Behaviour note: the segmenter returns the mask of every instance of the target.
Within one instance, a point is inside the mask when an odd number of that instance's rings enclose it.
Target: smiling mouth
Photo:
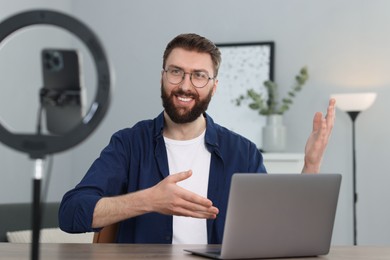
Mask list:
[[[194,99],[192,97],[178,96],[177,95],[178,100],[184,102],[189,102]]]

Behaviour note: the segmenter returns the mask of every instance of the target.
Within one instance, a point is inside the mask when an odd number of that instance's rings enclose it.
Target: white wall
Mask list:
[[[295,100],[294,104],[284,117],[288,130],[288,152],[302,152],[311,127],[311,120],[315,111],[324,111],[330,94],[339,92],[376,91],[379,95],[373,107],[361,114],[357,121],[357,166],[359,199],[358,208],[358,243],[363,244],[390,244],[390,211],[388,205],[390,193],[386,186],[390,181],[386,162],[390,140],[387,136],[390,127],[387,118],[390,76],[390,36],[387,32],[390,25],[390,18],[387,13],[390,7],[390,2],[386,0],[367,1],[361,0],[248,0],[244,1],[224,0],[190,2],[175,0],[166,1],[134,0],[99,1],[95,0],[73,1],[71,6],[49,1],[20,2],[0,0],[0,18],[30,7],[52,7],[66,12],[70,10],[72,14],[85,22],[101,37],[115,70],[116,82],[111,108],[103,123],[90,138],[74,149],[55,156],[53,174],[50,185],[49,200],[59,200],[64,192],[76,184],[105,145],[114,131],[129,126],[144,118],[152,118],[162,110],[159,94],[159,81],[163,51],[167,42],[176,35],[183,32],[197,32],[219,43],[263,41],[276,41],[276,63],[275,72],[276,80],[285,92],[290,85],[293,77],[301,66],[308,65],[311,79]],[[322,172],[339,172],[343,174],[343,180],[333,239],[333,244],[352,244],[351,123],[347,115],[338,111],[335,128],[323,164]],[[27,157],[4,146],[0,146],[1,163],[5,180],[0,183],[0,202],[29,201],[31,192],[29,186],[32,164]],[[7,112],[5,107],[13,102],[10,97],[1,105],[0,116]]]

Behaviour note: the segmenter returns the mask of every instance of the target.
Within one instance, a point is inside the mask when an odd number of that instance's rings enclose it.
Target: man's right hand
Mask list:
[[[210,200],[197,194],[180,187],[177,183],[186,179],[192,175],[192,170],[188,171],[182,172],[170,175],[156,185],[150,188],[150,205],[152,206],[151,211],[158,212],[163,214],[172,215],[185,216],[197,218],[201,218],[214,219],[220,210],[213,206]]]

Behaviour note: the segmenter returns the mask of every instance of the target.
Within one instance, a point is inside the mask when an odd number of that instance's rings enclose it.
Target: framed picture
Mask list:
[[[274,64],[275,46],[274,42],[267,42],[231,43],[221,44],[217,44],[222,56],[222,61],[218,75],[218,88],[209,106],[208,113],[212,116],[216,123],[220,124],[246,137],[252,141],[260,148],[261,146],[261,130],[265,123],[266,118],[260,115],[255,111],[251,110],[245,103],[240,106],[236,106],[235,99],[241,95],[246,93],[248,89],[252,88],[260,92],[266,93],[263,82],[270,79],[274,80]]]

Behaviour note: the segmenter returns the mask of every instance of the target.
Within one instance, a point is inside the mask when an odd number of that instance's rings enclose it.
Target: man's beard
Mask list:
[[[209,94],[202,100],[199,99],[199,95],[196,93],[191,93],[185,92],[180,88],[176,91],[172,91],[170,95],[165,91],[163,85],[161,85],[161,95],[163,106],[166,112],[173,122],[180,124],[187,123],[195,121],[198,117],[206,111],[211,100],[212,96],[212,90],[210,90]],[[175,95],[185,96],[194,98],[195,102],[194,107],[190,109],[184,108],[177,108],[174,104],[173,99]]]

